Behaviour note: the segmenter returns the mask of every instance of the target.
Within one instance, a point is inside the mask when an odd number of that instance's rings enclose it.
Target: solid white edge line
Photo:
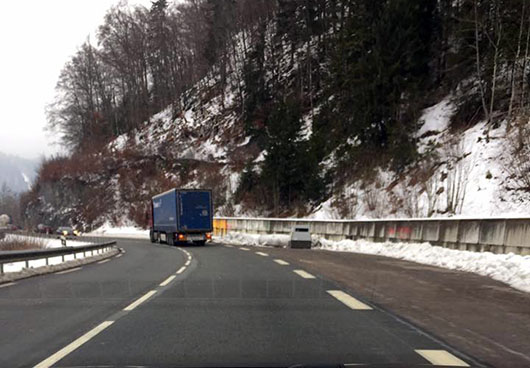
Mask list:
[[[274,262],[281,265],[289,265],[289,263],[281,259],[275,259]]]
[[[266,257],[269,256],[267,253],[261,252],[255,252],[256,254],[262,256]]]
[[[354,310],[372,310],[372,308],[364,303],[363,303],[350,295],[342,291],[338,290],[327,290],[328,295],[329,294],[350,308]]]
[[[471,367],[467,363],[463,361],[449,352],[445,350],[426,350],[418,349],[414,351],[423,357],[423,358],[427,360],[432,364],[436,366]]]
[[[15,282],[10,282],[8,283],[2,284],[1,283],[0,288],[2,288],[14,285],[17,283]]]
[[[292,271],[297,274],[303,278],[308,279],[315,279],[315,276],[303,270],[297,269]]]
[[[172,276],[169,276],[166,280],[161,283],[160,282],[160,286],[165,286],[171,282],[176,276],[174,275],[170,275]]]
[[[142,303],[148,299],[152,296],[158,291],[155,290],[151,290],[141,297],[123,309],[125,311],[130,311],[134,309]]]
[[[104,260],[99,261],[96,263],[100,264],[103,264],[110,261],[110,259],[106,259]]]
[[[122,257],[123,254],[119,253],[121,254],[116,255],[115,258],[119,258]]]
[[[111,325],[115,321],[105,321],[100,324],[94,328],[60,350],[38,364],[33,368],[49,368],[57,362],[62,359],[69,354],[94,337],[102,331]]]
[[[176,274],[180,274],[187,268],[185,266],[181,267],[176,273]]]
[[[74,268],[62,271],[56,272],[54,273],[57,274],[64,274],[80,270],[83,268],[81,267],[78,267]]]

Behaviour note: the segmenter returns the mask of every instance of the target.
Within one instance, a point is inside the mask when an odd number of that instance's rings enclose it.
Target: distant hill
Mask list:
[[[5,183],[8,187],[8,188],[17,193],[29,190],[36,177],[36,172],[38,165],[38,160],[30,160],[14,155],[10,155],[0,152],[0,188]]]

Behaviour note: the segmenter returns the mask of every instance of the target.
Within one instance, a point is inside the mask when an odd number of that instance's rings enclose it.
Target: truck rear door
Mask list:
[[[187,231],[208,232],[212,230],[212,216],[211,211],[212,207],[211,202],[211,192],[207,191],[179,191],[179,227],[181,231]]]

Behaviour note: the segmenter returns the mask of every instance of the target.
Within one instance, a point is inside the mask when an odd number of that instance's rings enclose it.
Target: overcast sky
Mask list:
[[[88,35],[95,41],[95,31],[102,21],[106,10],[120,0],[28,0],[22,1],[14,0],[2,2],[0,19],[0,152],[32,158],[57,152],[61,147],[52,144],[57,140],[43,129],[46,125],[45,106],[53,100],[55,86],[61,69],[69,58],[86,39]],[[129,5],[141,4],[148,7],[152,4],[149,0],[128,0]]]

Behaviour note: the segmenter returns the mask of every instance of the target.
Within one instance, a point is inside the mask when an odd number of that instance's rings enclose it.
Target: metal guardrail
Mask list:
[[[109,242],[72,247],[73,246],[68,246],[59,248],[11,251],[0,251],[0,274],[4,274],[4,263],[25,262],[26,268],[29,268],[29,261],[33,260],[44,259],[46,260],[46,265],[49,265],[49,258],[62,257],[62,262],[64,262],[67,255],[73,255],[76,260],[78,254],[83,253],[84,258],[89,252],[90,256],[102,254],[117,246],[115,241],[111,241]]]
[[[214,234],[223,235],[229,232],[242,232],[260,234],[289,234],[295,225],[308,225],[311,233],[330,240],[357,239],[365,239],[377,242],[383,241],[402,242],[425,242],[449,248],[481,252],[486,251],[497,253],[514,253],[524,255],[530,255],[530,217],[512,218],[448,218],[353,220],[282,219],[274,218],[249,218],[215,217],[214,222]]]

